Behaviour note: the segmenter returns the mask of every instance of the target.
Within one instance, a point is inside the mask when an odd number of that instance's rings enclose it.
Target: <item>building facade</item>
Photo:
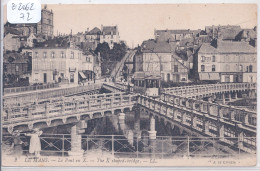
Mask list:
[[[34,48],[32,54],[32,78],[30,83],[52,83],[66,81],[64,82],[69,82],[71,84],[78,84],[79,80],[79,75],[83,68],[82,65],[82,59],[86,58],[85,54],[84,56],[82,52],[82,51],[77,48],[71,47],[41,47],[39,48]]]
[[[248,42],[236,42],[222,41],[218,40],[215,46],[208,43],[204,43],[201,47],[198,53],[198,72],[200,80],[213,80],[221,82],[256,82],[257,73],[257,65],[256,60],[257,58],[256,47],[251,46]]]
[[[100,43],[107,42],[111,50],[113,48],[114,44],[114,43],[118,43],[120,42],[120,38],[118,28],[118,26],[105,26],[101,25],[101,32],[100,39]]]

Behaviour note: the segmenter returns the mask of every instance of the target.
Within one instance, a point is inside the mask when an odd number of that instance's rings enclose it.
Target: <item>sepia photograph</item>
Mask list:
[[[168,166],[255,166],[257,162],[257,40],[257,4],[158,4],[41,4],[41,20],[36,23],[13,23],[8,20],[8,5],[3,5],[3,28],[2,81],[3,92],[2,97],[1,127],[2,135],[2,166],[9,166]]]

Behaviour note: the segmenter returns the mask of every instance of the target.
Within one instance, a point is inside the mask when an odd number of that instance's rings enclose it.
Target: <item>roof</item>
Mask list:
[[[168,32],[162,32],[158,38],[157,37],[157,42],[167,42],[174,41],[174,39],[172,35]]]
[[[44,42],[40,42],[35,45],[35,47],[39,47],[48,48],[48,47],[55,48],[55,47],[60,48],[68,48],[69,46],[69,42],[67,38],[61,38],[63,37],[59,38],[50,39]]]
[[[14,28],[9,27],[5,27],[4,32],[6,36],[8,33],[15,35],[20,35],[21,33],[21,32]]]
[[[180,40],[179,44],[181,47],[185,47],[185,46],[190,44],[190,42],[193,46],[194,42],[194,39],[192,38],[185,38],[181,40]]]
[[[102,33],[102,34],[109,35],[112,33],[114,36],[117,32],[117,26],[103,26]]]
[[[90,31],[85,34],[87,35],[96,35],[101,33],[101,30],[98,28],[96,27],[94,28]]]
[[[162,34],[164,32],[169,32],[171,34],[188,34],[192,32],[188,29],[186,30],[182,29],[184,30],[155,30],[155,33],[158,34]]]
[[[174,52],[176,47],[176,43],[161,42],[157,42],[149,41],[144,45],[143,46],[142,52],[147,53],[170,53]]]
[[[247,42],[239,42],[241,41],[236,42],[222,41],[218,41],[217,44],[217,48],[213,47],[210,43],[203,43],[199,51],[199,53],[256,53],[256,49]]]
[[[236,40],[238,35],[241,31],[241,28],[236,28],[236,27],[234,28],[220,28],[219,33],[219,38],[223,39],[224,40]]]

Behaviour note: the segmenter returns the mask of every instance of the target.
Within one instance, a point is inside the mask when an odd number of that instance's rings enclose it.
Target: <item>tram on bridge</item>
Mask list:
[[[136,87],[143,90],[143,94],[150,96],[156,97],[159,96],[160,87],[161,81],[161,77],[158,75],[152,75],[154,74],[146,75],[145,73],[141,72],[139,74],[137,71],[133,77],[133,82]]]

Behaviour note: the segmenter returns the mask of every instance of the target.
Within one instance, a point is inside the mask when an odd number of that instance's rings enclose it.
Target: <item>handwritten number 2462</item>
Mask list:
[[[29,12],[25,13],[27,14],[26,16],[24,13],[20,13],[20,18],[25,19],[27,15],[27,21],[29,21],[33,18],[30,18],[30,13]]]

